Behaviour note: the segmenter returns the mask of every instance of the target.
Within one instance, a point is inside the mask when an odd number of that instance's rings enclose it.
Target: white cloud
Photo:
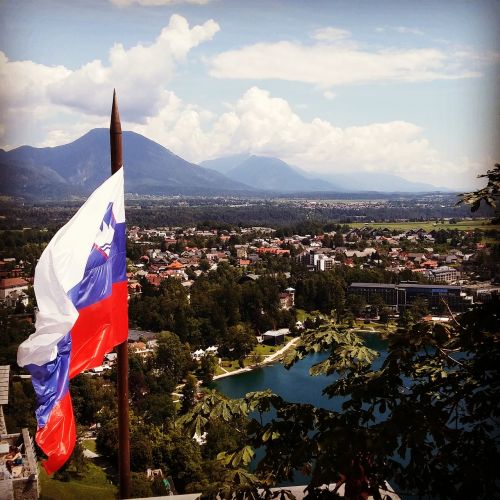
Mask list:
[[[79,138],[94,128],[105,128],[109,127],[109,117],[89,116],[83,117],[79,112],[67,111],[63,113],[65,119],[63,127],[60,122],[54,126],[42,125],[42,131],[44,134],[44,138],[35,144],[38,147],[52,147],[71,142]]]
[[[344,39],[350,37],[350,33],[348,30],[332,27],[328,27],[324,28],[316,29],[312,37],[313,38],[319,41],[331,42]]]
[[[208,62],[211,75],[217,78],[232,79],[274,79],[309,83],[324,90],[339,85],[380,82],[416,82],[475,77],[480,76],[480,72],[469,67],[470,58],[458,52],[448,52],[434,48],[401,49],[395,48],[371,49],[359,47],[352,39],[346,39],[348,32],[337,28],[322,28],[313,35],[317,42],[313,44],[305,44],[288,41],[281,41],[273,43],[258,43],[234,50],[225,51],[215,56]]]
[[[135,4],[142,6],[165,6],[181,4],[183,3],[190,4],[204,5],[210,2],[212,0],[111,0],[111,3],[120,7],[124,7],[129,6]]]
[[[123,117],[141,122],[147,116],[156,114],[158,108],[163,107],[164,89],[174,75],[176,66],[184,60],[191,49],[212,38],[219,29],[219,25],[212,19],[191,28],[186,19],[175,14],[154,42],[148,45],[138,44],[128,49],[121,44],[116,44],[110,49],[107,63],[98,59],[90,62],[75,70],[71,70],[63,66],[49,66],[29,61],[10,61],[4,53],[0,51],[0,102],[2,134],[0,140],[4,144],[12,141],[5,136],[15,137],[20,127],[40,127],[40,121],[60,113],[66,113],[72,109],[82,112],[87,118],[79,121],[92,124],[96,117],[108,116],[112,90],[116,87],[121,102],[126,103],[121,109]]]
[[[124,114],[137,120],[153,114],[161,103],[162,91],[173,76],[176,64],[184,59],[191,49],[212,38],[219,29],[219,25],[211,19],[202,25],[190,28],[186,19],[178,15],[173,15],[154,43],[147,45],[139,44],[127,50],[120,44],[116,44],[111,48],[107,65],[100,60],[92,61],[73,72],[68,77],[48,89],[53,102],[81,110],[90,114],[101,114],[108,111],[110,89],[116,87],[122,101],[130,104],[124,108]]]
[[[348,170],[396,172],[409,178],[447,185],[451,179],[459,183],[469,168],[466,160],[459,164],[443,160],[425,137],[423,130],[414,124],[403,121],[367,124],[363,126],[342,128],[322,119],[303,120],[287,101],[257,87],[252,87],[235,102],[227,103],[226,111],[218,115],[183,101],[167,88],[178,67],[194,47],[212,38],[220,27],[212,20],[192,28],[182,16],[173,16],[153,43],[136,45],[128,49],[118,43],[110,49],[107,60],[94,60],[74,70],[59,66],[48,66],[29,61],[11,61],[0,51],[0,145],[18,145],[28,137],[36,137],[30,143],[41,146],[53,146],[73,140],[95,127],[107,126],[112,88],[117,87],[124,129],[134,130],[158,142],[191,161],[199,161],[225,154],[245,152],[275,156],[303,168],[328,174]],[[318,43],[310,46],[287,42],[254,45],[241,50],[223,53],[213,60],[212,72],[232,71],[239,77],[248,70],[248,78],[269,77],[306,81],[322,89],[325,99],[336,98],[331,88],[335,84],[422,78],[434,74],[444,77],[457,77],[458,71],[467,71],[460,66],[446,73],[449,56],[435,49],[371,52],[357,48],[333,28],[317,31]],[[475,55],[469,51],[455,56],[461,60],[473,61]]]
[[[415,28],[403,26],[383,26],[375,28],[375,31],[380,33],[391,32],[389,31],[396,32],[402,34],[409,34],[421,36],[425,34],[422,30]]]
[[[0,143],[5,149],[20,145],[17,138],[29,136],[31,132],[38,128],[47,119],[60,111],[59,107],[52,104],[47,94],[48,87],[53,84],[66,78],[70,75],[71,71],[62,66],[47,66],[30,61],[10,61],[4,53],[0,51]]]
[[[132,126],[134,130],[156,140],[183,157],[194,162],[227,154],[246,153],[275,156],[308,170],[330,175],[343,171],[375,171],[396,173],[412,180],[429,182],[441,185],[465,185],[464,177],[469,175],[470,164],[464,160],[458,164],[442,158],[425,137],[422,129],[416,125],[405,121],[397,121],[342,128],[319,118],[304,122],[293,110],[286,100],[271,96],[269,92],[253,86],[233,105],[231,110],[216,117],[190,105],[186,105],[173,94],[169,94],[166,105],[156,117],[149,118],[145,124]]]

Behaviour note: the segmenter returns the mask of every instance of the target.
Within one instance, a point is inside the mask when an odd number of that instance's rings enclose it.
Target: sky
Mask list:
[[[500,161],[500,147],[497,134],[500,123],[500,77],[500,2],[496,0],[393,0],[1,0],[0,5],[0,147],[7,150],[26,144],[39,147],[50,147],[71,142],[94,127],[108,127],[113,88],[117,91],[123,129],[139,132],[193,163],[238,153],[274,156],[305,170],[334,178],[336,172],[383,172],[454,189],[472,189],[484,183],[475,177]]]

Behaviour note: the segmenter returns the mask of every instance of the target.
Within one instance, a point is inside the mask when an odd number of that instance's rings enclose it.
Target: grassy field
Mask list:
[[[216,375],[222,374],[227,372],[231,372],[239,368],[240,368],[238,360],[222,360],[221,364],[217,367],[216,371]],[[220,369],[223,368],[224,370]]]
[[[263,362],[266,358],[282,348],[284,344],[279,344],[275,346],[263,344],[258,344],[246,357],[244,360],[244,366],[247,367]],[[240,368],[238,360],[228,361],[230,360],[223,360],[216,368],[215,375],[220,375],[225,373],[234,371]],[[285,336],[285,344],[293,339],[291,336]]]
[[[96,440],[94,439],[83,440],[83,446],[87,449],[95,453],[96,451]]]
[[[41,491],[40,500],[98,500],[109,500],[117,498],[117,487],[109,482],[103,469],[90,462],[88,470],[81,479],[76,479],[66,482],[60,481],[48,476],[42,467],[39,475],[41,486]]]
[[[392,222],[370,223],[350,223],[349,226],[355,228],[360,228],[366,226],[377,228],[386,228],[392,230],[406,231],[412,229],[423,229],[427,231],[443,229],[455,229],[463,231],[479,230],[483,231],[494,230],[500,230],[500,225],[494,225],[490,223],[488,219],[477,219],[475,220],[466,220],[451,224],[447,222],[425,221],[421,222]]]
[[[306,312],[305,310],[301,309],[296,309],[296,314],[297,320],[302,322],[303,323],[307,318],[311,318],[314,319],[318,316],[323,316],[320,312],[316,310],[311,312]]]
[[[272,346],[264,344],[258,344],[253,350],[250,354],[266,355],[270,355],[277,351],[281,346]]]

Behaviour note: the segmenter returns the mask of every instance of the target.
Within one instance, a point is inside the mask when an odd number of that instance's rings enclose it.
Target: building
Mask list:
[[[484,282],[475,284],[467,285],[464,287],[467,293],[471,295],[474,301],[484,303],[488,302],[492,300],[493,296],[500,295],[500,286],[494,285],[489,282]]]
[[[347,293],[361,296],[365,299],[367,304],[372,304],[375,296],[380,297],[388,307],[395,310],[399,310],[399,307],[406,305],[406,295],[404,291],[400,289],[397,285],[393,284],[367,283],[352,283],[348,288]]]
[[[292,288],[287,288],[285,292],[281,293],[280,293],[279,297],[280,305],[280,309],[288,310],[294,306],[294,302],[295,290]]]
[[[410,283],[400,283],[399,288],[404,290],[406,294],[406,306],[410,306],[417,299],[423,299],[427,304],[430,310],[441,309],[445,302],[452,312],[462,312],[468,304],[465,299],[465,294],[462,294],[461,286],[445,285],[425,285]]]
[[[330,257],[323,254],[320,254],[315,256],[316,257],[315,262],[315,266],[317,271],[327,271],[333,269],[334,265],[335,265],[335,261],[334,257]]]
[[[3,406],[8,404],[9,384],[9,378],[10,366],[4,365],[0,367],[0,435],[7,434],[7,431],[4,416],[3,410]]]
[[[307,266],[310,271],[326,271],[332,269],[335,264],[335,258],[332,256],[330,256],[325,253],[328,249],[317,249],[313,250],[304,252],[295,258],[304,265]]]
[[[447,266],[441,266],[431,271],[431,280],[438,282],[450,283],[458,281],[460,278],[460,273],[457,269]]]
[[[262,254],[281,255],[288,255],[290,254],[290,250],[273,247],[260,247],[256,250],[258,254]]]
[[[236,257],[239,259],[247,259],[248,252],[247,251],[247,247],[245,246],[235,245],[236,253]]]
[[[39,495],[38,467],[33,442],[27,429],[22,429],[21,433],[8,434],[3,415],[3,405],[8,404],[9,373],[10,366],[0,366],[0,499],[19,500],[36,500]]]
[[[285,342],[285,336],[290,334],[289,328],[283,328],[278,330],[269,330],[265,332],[262,336],[264,343],[274,345],[281,344]]]
[[[26,293],[28,289],[28,283],[25,279],[18,277],[14,278],[8,278],[0,279],[0,301],[5,303],[9,306],[14,306],[19,299],[27,306],[28,298]]]
[[[418,299],[423,299],[427,304],[430,310],[437,310],[442,308],[445,303],[452,312],[460,312],[464,310],[468,304],[465,295],[462,291],[460,286],[446,285],[425,285],[414,283],[402,283],[398,285],[392,284],[368,283],[352,283],[348,288],[348,294],[355,294],[364,297],[367,303],[371,304],[375,296],[381,297],[386,305],[395,310],[401,311],[405,308],[410,306]]]

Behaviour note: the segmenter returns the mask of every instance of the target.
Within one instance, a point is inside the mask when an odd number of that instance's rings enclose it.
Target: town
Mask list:
[[[329,323],[360,332],[374,332],[383,336],[421,320],[447,323],[476,304],[486,303],[500,293],[497,238],[498,227],[479,220],[468,221],[465,230],[458,221],[449,219],[431,223],[344,224],[334,223],[313,226],[307,234],[295,234],[292,227],[235,226],[207,227],[203,225],[148,228],[131,225],[127,232],[127,268],[129,307],[130,392],[133,411],[145,426],[161,425],[190,410],[205,387],[211,387],[212,381],[279,360],[303,333]],[[7,349],[2,350],[0,364],[11,371],[11,384],[7,381],[0,420],[11,441],[25,442],[25,457],[9,474],[14,481],[33,477],[33,455],[26,432],[34,428],[33,414],[25,410],[34,404],[30,382],[15,364],[15,348],[33,329],[35,305],[32,285],[35,263],[51,234],[46,228],[17,231],[5,231],[0,270],[1,321]],[[75,411],[81,430],[81,452],[89,456],[98,454],[112,461],[116,455],[115,421],[111,404],[116,353],[109,353],[103,364],[76,378],[72,388]],[[146,486],[159,493],[196,490],[205,472],[198,472],[193,480],[183,478],[172,456],[182,447],[192,447],[185,437],[160,460],[154,457],[157,451],[136,428],[132,445],[132,469]],[[199,455],[200,463],[220,449],[216,445],[209,455]],[[198,435],[196,446],[206,445],[206,437]],[[74,459],[68,469],[79,469]]]
[[[223,276],[232,286],[220,289],[218,303],[207,311],[212,321],[217,308],[226,303],[222,330],[237,325],[261,341],[273,331],[297,333],[314,311],[338,320],[395,321],[411,309],[422,316],[447,320],[455,313],[463,312],[474,303],[487,301],[500,290],[495,259],[496,246],[485,242],[485,233],[478,224],[475,230],[459,230],[452,219],[448,229],[422,229],[416,222],[411,229],[398,230],[393,223],[351,226],[338,224],[323,231],[316,226],[313,234],[292,234],[280,228],[254,226],[229,229],[189,227],[160,227],[149,229],[133,226],[127,231],[127,271],[131,327],[136,331],[144,331],[142,339],[164,330],[174,332],[195,351],[212,346],[223,335],[216,325],[200,327],[202,297],[207,299],[207,285]],[[0,301],[5,310],[16,311],[8,317],[31,321],[34,307],[32,285],[35,260],[44,244],[35,242],[46,241],[45,229],[20,232],[27,235],[26,243],[14,249],[0,261]],[[141,353],[152,352],[139,342],[131,343],[131,349]],[[266,294],[264,302],[252,289],[258,289],[261,282]],[[488,230],[490,241],[498,232],[492,225]],[[154,302],[160,296],[168,299],[168,306]],[[187,327],[187,317],[193,317],[193,328]],[[231,319],[227,303],[236,309]]]

